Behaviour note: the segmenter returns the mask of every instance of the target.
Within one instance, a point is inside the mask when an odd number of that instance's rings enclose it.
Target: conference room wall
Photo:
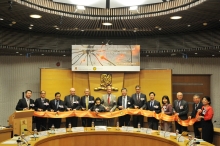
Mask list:
[[[27,89],[31,89],[33,92],[33,99],[39,98],[40,82],[40,68],[45,67],[56,68],[56,62],[60,60],[61,64],[60,68],[70,68],[71,64],[71,57],[55,57],[41,56],[37,57],[33,56],[27,59],[25,56],[1,56],[0,59],[0,121],[0,125],[7,125],[7,121],[9,116],[15,111],[15,107],[18,101],[22,97],[22,93]],[[151,58],[147,57],[145,58],[141,58],[141,69],[172,69],[172,74],[211,74],[211,91],[212,105],[215,111],[214,120],[216,120],[215,127],[220,127],[220,112],[218,111],[219,103],[220,71],[220,58],[190,58],[186,59],[180,58]]]

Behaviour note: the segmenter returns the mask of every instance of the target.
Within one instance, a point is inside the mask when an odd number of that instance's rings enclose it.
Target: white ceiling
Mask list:
[[[110,0],[110,8],[125,7],[130,6],[143,5],[148,4],[159,3],[163,1],[161,0]],[[102,8],[106,8],[106,0],[53,0],[54,2],[70,4],[86,6],[91,7]]]

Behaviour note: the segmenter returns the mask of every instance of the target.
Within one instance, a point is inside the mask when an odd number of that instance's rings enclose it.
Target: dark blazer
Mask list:
[[[16,106],[16,110],[19,111],[23,110],[23,109],[28,107],[26,100],[26,98],[22,98],[21,100],[20,98]],[[31,109],[35,109],[35,107],[34,100],[32,99],[30,99],[30,103],[29,108]]]
[[[54,99],[50,101],[49,104],[49,110],[53,109],[55,112],[58,111],[65,111],[66,109],[66,107],[63,101],[61,100],[59,100],[59,107],[57,108],[55,104],[55,101],[57,100]]]
[[[41,110],[45,111],[49,109],[49,100],[45,98],[44,101],[44,103],[42,103],[41,98],[37,98],[35,101],[35,111],[38,111],[38,108],[43,109]]]
[[[89,100],[88,109],[91,109],[94,105],[95,104],[94,97],[93,96],[89,96]],[[84,96],[82,96],[80,102],[81,108],[86,108],[86,100],[85,102],[86,97]]]
[[[70,99],[70,95],[66,95],[68,96],[65,96],[64,101],[64,103],[67,108],[76,109],[77,110],[81,108],[80,101],[80,97],[76,95],[73,96],[74,100],[73,98],[73,104],[71,105]]]
[[[178,100],[175,100],[173,105],[173,109],[174,109],[176,113],[179,113],[179,118],[182,120],[187,120],[188,119],[188,115],[187,117],[189,109],[188,104],[188,102],[184,100],[181,100],[181,103],[179,107],[178,102]]]
[[[139,106],[139,110],[141,108],[145,109],[146,107],[147,98],[145,94],[141,93],[140,94],[140,101],[137,100],[137,94],[136,93],[131,96],[131,97],[133,101],[133,108],[135,106]]]
[[[98,109],[98,112],[106,112],[106,111],[104,106],[100,104],[101,105],[94,105],[91,109],[91,111],[96,111],[94,110]]]
[[[161,113],[161,106],[159,101],[155,100],[154,101],[153,106],[150,106],[151,100],[149,100],[146,104],[146,109],[152,111],[156,111],[154,112],[158,114]]]
[[[133,108],[133,99],[132,101],[131,97],[127,96],[127,100],[126,107],[129,108]],[[122,98],[124,97],[120,96],[119,95],[117,102],[117,108],[120,106],[122,106]],[[121,110],[120,108],[119,110]]]
[[[193,103],[192,108],[191,118],[195,118],[197,113],[198,109],[202,109],[203,104],[201,103],[202,102],[198,103],[198,105],[196,109],[195,108],[196,103],[195,105],[195,103]]]

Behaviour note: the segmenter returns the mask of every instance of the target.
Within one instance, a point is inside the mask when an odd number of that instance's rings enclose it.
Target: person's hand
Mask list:
[[[67,108],[68,112],[69,111],[73,110],[71,108]]]
[[[108,111],[109,111],[109,107],[105,107],[105,110]]]
[[[54,110],[52,109],[49,111],[54,112]]]
[[[123,109],[123,106],[120,106],[117,108],[122,109]]]
[[[134,106],[135,109],[138,109],[140,107],[138,106]]]
[[[27,108],[23,108],[23,110],[29,110]]]
[[[87,108],[82,108],[83,111],[87,110],[85,109]]]
[[[91,111],[89,108],[88,111]]]
[[[140,108],[140,110],[143,110],[143,108]]]
[[[188,116],[188,119],[191,119],[191,116]]]
[[[200,113],[203,111],[200,109],[198,109],[197,112]]]
[[[42,111],[42,109],[38,108],[38,111]]]

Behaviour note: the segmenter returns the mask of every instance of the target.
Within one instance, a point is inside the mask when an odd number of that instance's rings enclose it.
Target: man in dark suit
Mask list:
[[[40,98],[37,98],[35,101],[35,111],[39,111],[39,112],[43,111],[47,111],[49,108],[49,100],[45,98],[46,94],[46,93],[43,89],[40,93]],[[47,130],[45,129],[47,126],[47,118],[35,117],[36,123],[37,132],[38,131],[40,131],[40,129],[43,130]]]
[[[81,99],[80,103],[82,111],[87,111],[91,109],[94,105],[94,97],[92,96],[90,96],[90,91],[89,89],[85,89],[85,92],[84,90],[85,95],[81,97]],[[91,127],[92,119],[93,118],[83,117],[82,118],[82,124],[85,128],[85,126],[87,127]]]
[[[146,95],[140,92],[141,87],[138,85],[136,86],[135,87],[136,93],[131,96],[131,97],[133,101],[133,108],[136,109],[145,109],[146,107],[147,98]],[[136,128],[137,128],[138,124],[139,122],[142,128],[143,126],[143,124],[144,116],[140,115],[133,115],[133,127]]]
[[[198,110],[201,109],[202,109],[203,104],[202,103],[201,101],[200,103],[200,96],[196,94],[196,95],[193,96],[193,102],[194,102],[192,106],[192,111],[191,115],[187,118],[192,119],[190,118],[195,118]],[[196,138],[200,139],[201,137],[201,131],[200,133],[199,128],[201,128],[201,121],[196,121],[193,125],[194,130],[194,134]]]
[[[25,97],[19,100],[16,106],[16,110],[18,111],[27,110],[34,109],[35,107],[34,101],[32,98],[31,100],[32,92],[31,90],[26,90],[25,93]]]
[[[75,110],[79,110],[81,108],[80,101],[80,97],[76,95],[75,94],[75,90],[76,89],[72,88],[70,90],[70,95],[65,96],[64,101],[65,106],[66,106],[68,111]],[[66,128],[68,128],[68,126],[70,123],[72,127],[77,127],[78,121],[78,117],[70,117],[66,118]]]
[[[188,114],[189,109],[188,104],[189,103],[181,98],[183,98],[183,94],[180,92],[178,92],[177,95],[177,100],[175,100],[173,105],[174,113],[176,113],[181,120],[187,120],[188,118],[187,114]],[[175,121],[176,130],[178,130],[180,134],[184,131],[187,131],[187,127],[183,126],[178,123],[178,121]]]
[[[49,102],[49,110],[52,112],[57,112],[58,115],[60,111],[61,112],[62,112],[66,110],[66,107],[64,103],[60,98],[61,98],[61,94],[58,92],[56,92],[55,95],[55,99],[54,99]],[[49,126],[50,128],[53,124],[55,128],[60,128],[61,122],[61,118],[50,118],[49,121]]]
[[[147,108],[145,109],[152,111],[153,111],[158,114],[161,112],[161,106],[159,101],[155,100],[155,93],[153,92],[151,92],[149,93],[150,101],[147,102]],[[159,120],[155,119],[157,118],[152,117],[148,117],[148,127],[154,130],[158,130],[158,126]]]
[[[122,88],[121,91],[122,95],[118,97],[117,104],[118,109],[121,110],[132,108],[133,104],[133,99],[132,101],[131,97],[127,96],[127,90],[126,88]],[[127,114],[128,115],[120,116],[119,117],[119,124],[120,128],[122,126],[128,126],[130,121],[130,118],[131,116]]]

